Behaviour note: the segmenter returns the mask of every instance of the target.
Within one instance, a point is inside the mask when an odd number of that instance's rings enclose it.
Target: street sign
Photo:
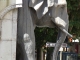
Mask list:
[[[56,43],[47,42],[46,45],[46,47],[55,47]],[[61,47],[67,47],[67,44],[66,43],[62,43]]]

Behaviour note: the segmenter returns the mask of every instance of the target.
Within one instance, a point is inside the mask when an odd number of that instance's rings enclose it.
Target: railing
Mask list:
[[[63,52],[62,53],[62,60],[73,60],[77,60],[78,55],[75,53]],[[61,60],[60,57],[60,53],[59,51],[58,60]]]

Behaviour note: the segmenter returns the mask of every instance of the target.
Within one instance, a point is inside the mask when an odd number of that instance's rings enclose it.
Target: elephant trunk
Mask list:
[[[66,34],[61,30],[59,28],[58,39],[57,37],[57,42],[54,49],[53,56],[53,60],[57,60],[58,52],[60,48],[62,43],[64,42],[67,35],[68,34]]]

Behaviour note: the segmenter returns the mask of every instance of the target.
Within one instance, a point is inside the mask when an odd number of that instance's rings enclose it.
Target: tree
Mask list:
[[[72,34],[76,34],[77,38],[78,37],[80,36],[80,1],[78,0],[67,0],[68,12],[70,24],[69,22],[69,32]]]

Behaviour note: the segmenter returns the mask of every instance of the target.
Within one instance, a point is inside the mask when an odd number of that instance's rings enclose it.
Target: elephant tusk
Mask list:
[[[51,17],[52,21],[56,24],[59,29],[60,27],[60,31],[61,30],[69,36],[70,37],[74,37],[69,33],[67,32],[64,25],[67,23],[63,24],[57,23],[59,21],[54,21],[54,19],[55,18]],[[63,27],[64,27],[64,28],[63,29]]]
[[[74,37],[64,29],[60,27],[59,28],[70,37]]]

